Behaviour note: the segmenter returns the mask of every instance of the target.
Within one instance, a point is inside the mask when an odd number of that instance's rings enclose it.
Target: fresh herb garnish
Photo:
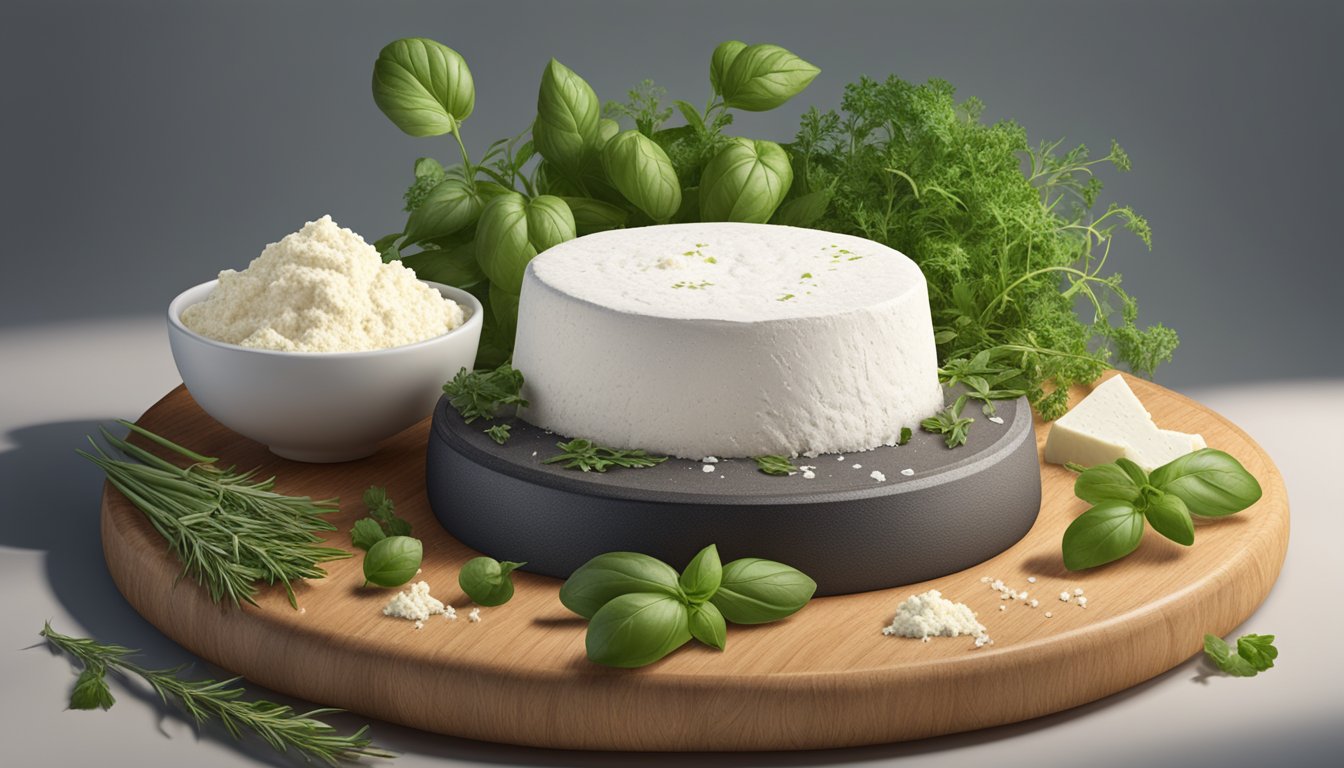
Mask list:
[[[449,399],[450,404],[458,411],[466,423],[473,423],[477,418],[494,419],[504,407],[509,405],[528,406],[527,401],[519,395],[524,381],[523,374],[506,362],[494,369],[469,371],[464,367],[443,388]]]
[[[1232,676],[1243,677],[1251,677],[1274,666],[1274,661],[1278,655],[1278,649],[1273,645],[1274,635],[1247,634],[1238,638],[1235,649],[1231,648],[1223,639],[1211,634],[1206,634],[1204,638],[1204,652],[1222,671]]]
[[[716,546],[710,545],[697,554],[681,575],[664,562],[640,553],[618,552],[599,555],[574,572],[561,588],[560,599],[567,608],[590,620],[585,643],[589,660],[606,665],[626,668],[639,667],[657,661],[694,638],[720,651],[726,647],[726,623],[755,624],[777,621],[796,613],[810,600],[816,589],[815,581],[788,565],[755,558],[744,558],[722,565]]]
[[[365,586],[372,584],[383,587],[396,587],[406,583],[419,571],[423,555],[423,546],[420,540],[404,535],[395,535],[380,539],[372,544],[365,555],[363,563]]]
[[[921,423],[921,428],[928,432],[944,435],[945,444],[949,448],[954,448],[965,444],[968,438],[968,429],[975,419],[969,418],[962,418],[961,413],[967,398],[959,397],[952,405],[947,407],[933,416],[925,419]]]
[[[341,735],[317,717],[340,710],[326,708],[300,713],[288,706],[267,701],[243,699],[246,689],[231,685],[238,680],[184,680],[179,675],[183,668],[153,669],[141,667],[128,659],[137,651],[117,645],[100,643],[90,639],[66,636],[54,631],[48,622],[40,634],[52,646],[79,661],[83,668],[71,693],[70,709],[109,709],[115,702],[105,678],[109,671],[141,678],[166,702],[173,701],[199,724],[217,721],[237,740],[247,731],[263,739],[278,752],[287,753],[292,750],[309,760],[315,759],[332,766],[362,757],[394,758],[396,754],[372,747],[367,725],[350,735]]]
[[[510,439],[511,425],[507,424],[498,424],[487,428],[484,432],[499,445],[503,445]]]
[[[1194,543],[1193,515],[1224,516],[1244,510],[1261,498],[1261,489],[1255,478],[1233,457],[1221,451],[1205,448],[1180,457],[1148,474],[1133,462],[1125,458],[1083,470],[1075,481],[1075,496],[1094,505],[1067,527],[1062,540],[1063,562],[1070,571],[1090,568],[1122,558],[1137,549],[1142,538],[1145,520],[1161,535],[1187,547]]]
[[[759,470],[765,474],[781,476],[791,475],[797,472],[797,468],[788,457],[776,455],[753,457]]]
[[[908,427],[902,427],[896,444],[899,446],[903,446],[907,444],[913,435],[912,429]]]
[[[183,573],[206,588],[214,602],[255,603],[256,583],[283,584],[291,606],[297,606],[292,581],[325,577],[319,564],[352,556],[340,548],[317,546],[325,540],[320,534],[337,528],[323,517],[336,509],[334,500],[320,501],[274,493],[274,478],[254,481],[255,471],[239,473],[233,468],[216,467],[217,458],[201,455],[123,419],[118,423],[190,463],[184,469],[101,429],[104,442],[133,461],[113,459],[89,437],[95,453],[77,451],[105,471],[108,481],[147,517],[183,565]]]
[[[408,536],[413,532],[410,522],[395,515],[395,506],[383,487],[371,486],[364,493],[362,499],[369,515],[356,521],[351,531],[352,544],[356,547],[365,550],[370,549],[374,543],[388,536]]]
[[[459,585],[465,594],[476,604],[487,607],[502,605],[512,598],[514,591],[511,574],[514,570],[525,565],[525,562],[500,561],[483,556],[474,558],[466,563],[459,573]]]
[[[645,468],[654,466],[667,460],[667,456],[654,456],[641,449],[614,449],[598,445],[589,440],[580,438],[564,442],[560,442],[556,445],[562,452],[542,461],[547,464],[564,462],[563,467],[571,469],[579,469],[585,472],[591,471],[604,472],[610,467],[635,468]]]

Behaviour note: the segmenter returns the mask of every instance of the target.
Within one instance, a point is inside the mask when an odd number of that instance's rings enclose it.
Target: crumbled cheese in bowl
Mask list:
[[[218,285],[206,299],[181,311],[181,323],[195,333],[214,340],[247,347],[288,352],[349,352],[378,350],[420,342],[448,332],[465,322],[463,308],[416,278],[414,272],[397,262],[384,263],[376,250],[353,231],[338,226],[328,215],[267,246],[243,271],[226,270],[220,273]]]

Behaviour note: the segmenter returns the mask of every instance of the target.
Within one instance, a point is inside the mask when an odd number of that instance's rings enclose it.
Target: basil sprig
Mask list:
[[[512,598],[515,589],[510,576],[514,570],[526,564],[526,562],[498,561],[485,555],[468,561],[459,572],[459,586],[472,601],[481,606],[491,607],[504,604]]]
[[[649,665],[694,639],[719,650],[726,648],[726,621],[742,624],[759,624],[783,619],[801,609],[815,593],[816,583],[800,571],[781,563],[750,557],[722,564],[716,546],[711,544],[696,555],[682,574],[656,558],[633,552],[612,552],[595,557],[572,574],[559,591],[562,604],[590,621],[585,643],[589,660],[609,666],[629,668]]]
[[[1087,569],[1123,558],[1137,549],[1142,539],[1145,519],[1159,534],[1186,547],[1194,544],[1193,516],[1226,516],[1246,509],[1260,499],[1262,491],[1258,482],[1236,459],[1222,451],[1205,448],[1182,456],[1148,474],[1133,461],[1123,458],[1082,471],[1075,483],[1075,496],[1094,505],[1071,523],[1063,535],[1062,546],[1064,565],[1071,570]]]

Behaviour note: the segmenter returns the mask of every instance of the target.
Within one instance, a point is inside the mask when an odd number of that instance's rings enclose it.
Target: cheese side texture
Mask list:
[[[514,366],[525,375],[523,419],[564,436],[587,438],[611,447],[638,448],[684,458],[795,455],[857,451],[896,443],[902,427],[914,427],[943,406],[925,278],[915,264],[897,251],[864,239],[813,230],[760,224],[717,223],[656,226],[596,233],[548,249],[528,265],[521,294]]]
[[[1200,435],[1160,429],[1121,376],[1116,375],[1097,386],[1082,402],[1052,424],[1044,450],[1044,457],[1047,462],[1061,464],[1072,462],[1088,467],[1115,461],[1121,457],[1129,458],[1146,471],[1150,471],[1181,456],[1207,446]]]

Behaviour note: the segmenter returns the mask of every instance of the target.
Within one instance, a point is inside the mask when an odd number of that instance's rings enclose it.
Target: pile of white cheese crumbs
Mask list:
[[[976,648],[992,643],[983,625],[978,622],[975,615],[968,606],[945,599],[938,590],[930,590],[921,594],[912,596],[900,605],[890,626],[883,629],[883,635],[918,638],[927,643],[932,636],[956,637],[962,635],[974,636]]]
[[[1034,598],[1028,599],[1030,594],[1026,591],[1016,591],[999,579],[986,576],[981,578],[980,582],[987,585],[993,590],[998,592],[1001,600],[1009,601],[1013,600],[1020,601],[1032,608],[1037,608],[1040,604],[1039,600]],[[1076,587],[1070,592],[1066,590],[1060,592],[1058,597],[1061,602],[1072,602],[1081,608],[1086,608],[1089,599],[1084,595],[1084,588]],[[1037,577],[1032,576],[1027,578],[1028,582],[1034,585],[1037,581]],[[1046,618],[1052,618],[1054,613],[1046,612]],[[1006,604],[999,609],[1006,610]]]
[[[398,592],[383,609],[383,615],[414,621],[416,629],[422,629],[429,616],[442,614],[448,619],[456,619],[456,610],[451,606],[447,606],[430,595],[430,588],[426,581],[420,581],[411,585],[409,591]],[[472,621],[479,621],[478,608],[472,611],[477,615]]]
[[[398,262],[384,263],[376,250],[353,231],[338,226],[328,215],[270,245],[243,271],[225,270],[219,274],[219,284],[206,299],[183,310],[181,322],[191,330],[210,339],[248,347],[290,352],[347,352],[383,349],[424,341],[452,330],[465,322],[462,307],[416,279],[415,273]]]

